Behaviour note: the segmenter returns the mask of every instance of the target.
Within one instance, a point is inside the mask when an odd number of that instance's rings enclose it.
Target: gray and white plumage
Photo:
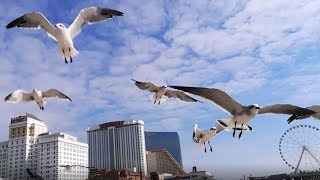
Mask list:
[[[99,22],[105,21],[115,16],[123,16],[123,13],[119,11],[111,9],[93,6],[81,9],[78,15],[70,26],[67,29],[63,24],[59,23],[54,26],[49,21],[42,13],[38,12],[33,12],[25,14],[21,16],[9,23],[6,27],[8,29],[15,27],[22,28],[27,28],[38,29],[43,28],[47,32],[48,36],[57,42],[59,46],[61,54],[67,64],[67,57],[70,57],[70,61],[72,62],[72,57],[77,56],[78,52],[73,45],[73,40],[81,31],[82,27],[86,24],[93,24]]]
[[[142,82],[132,79],[137,87],[142,90],[147,90],[147,91],[155,93],[153,99],[154,97],[154,103],[158,102],[159,105],[161,100],[162,96],[166,96],[169,98],[177,98],[183,101],[188,102],[201,102],[196,99],[195,99],[181,91],[167,89],[167,87],[163,86],[157,86],[150,82]]]
[[[218,89],[213,88],[197,87],[175,86],[169,86],[169,87],[200,96],[212,102],[216,105],[220,107],[225,110],[233,116],[223,120],[217,120],[221,125],[226,128],[230,128],[234,130],[240,130],[239,138],[240,138],[243,130],[253,130],[249,125],[248,128],[244,128],[243,124],[244,125],[252,119],[258,114],[264,114],[268,113],[279,114],[286,114],[294,116],[301,117],[299,118],[310,116],[316,113],[315,111],[305,108],[288,104],[276,104],[260,108],[258,105],[254,104],[249,106],[245,106],[241,104],[235,100],[229,95],[225,92]]]
[[[225,129],[219,124],[218,124],[214,127],[211,128],[207,130],[203,130],[199,129],[197,124],[194,125],[194,126],[192,138],[193,140],[193,142],[198,143],[201,145],[203,144],[205,148],[205,153],[206,151],[206,143],[209,144],[210,150],[212,153],[212,148],[210,142],[211,139],[213,138],[220,132]]]
[[[20,89],[18,89],[11,93],[7,96],[5,98],[5,102],[13,103],[22,102],[20,101],[24,102],[35,101],[38,105],[40,109],[44,110],[44,106],[43,108],[44,103],[43,99],[46,98],[53,98],[55,97],[59,99],[66,99],[72,101],[70,98],[58,90],[56,89],[50,89],[46,91],[42,91],[34,89],[31,93],[27,92]]]

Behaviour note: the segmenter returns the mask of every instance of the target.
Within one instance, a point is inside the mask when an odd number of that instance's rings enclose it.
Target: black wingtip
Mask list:
[[[15,27],[18,27],[22,24],[26,22],[25,18],[24,20],[24,15],[14,20],[7,25],[6,26],[5,28],[8,29]]]
[[[297,115],[293,115],[292,116],[291,115],[287,121],[288,123],[289,124],[296,119],[297,119]]]
[[[8,95],[4,98],[5,102],[9,100],[9,99],[12,94],[12,93]]]
[[[72,102],[71,97],[70,99],[67,95],[66,97],[67,99]]]
[[[101,8],[101,14],[104,15],[119,16],[123,16],[124,13],[123,12],[112,9],[105,8]]]

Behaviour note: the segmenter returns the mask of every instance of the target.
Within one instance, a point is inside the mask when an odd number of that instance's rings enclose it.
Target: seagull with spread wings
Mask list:
[[[289,104],[276,104],[263,107],[260,108],[259,105],[255,104],[247,106],[245,106],[236,101],[229,95],[225,92],[221,90],[213,88],[197,87],[175,86],[167,86],[169,87],[200,96],[206,99],[212,101],[216,105],[226,111],[232,115],[232,117],[218,120],[218,123],[227,130],[233,130],[233,138],[235,135],[235,131],[240,129],[239,138],[241,138],[242,132],[248,128],[252,131],[252,128],[246,124],[257,115],[269,113],[280,114],[285,114],[292,115],[288,120],[288,124],[295,119],[301,119],[306,118],[312,116],[318,118],[320,118],[315,109],[319,110],[319,108],[310,109],[308,108],[304,108],[296,106]]]
[[[5,98],[5,102],[14,103],[16,103],[22,101],[24,102],[35,101],[38,105],[41,110],[44,110],[44,103],[43,99],[46,98],[51,98],[55,97],[61,99],[67,99],[71,101],[72,101],[70,98],[58,90],[56,89],[50,89],[46,91],[42,91],[35,89],[30,93],[24,91],[20,89],[16,90],[7,96]]]
[[[182,91],[172,90],[167,89],[165,86],[157,86],[150,82],[142,82],[132,79],[137,87],[142,90],[147,90],[151,92],[155,93],[153,97],[154,101],[154,105],[157,101],[159,106],[162,96],[166,96],[169,98],[177,98],[183,101],[190,102],[201,102],[189,96],[183,92]]]
[[[6,27],[8,29],[15,27],[22,28],[31,28],[36,29],[43,28],[47,32],[48,36],[57,42],[60,49],[60,52],[66,63],[68,63],[67,58],[68,56],[72,64],[72,58],[76,56],[78,52],[73,45],[73,40],[81,31],[82,27],[86,24],[91,24],[107,20],[115,16],[123,16],[123,13],[119,11],[111,9],[93,6],[87,8],[81,9],[78,15],[71,25],[67,29],[61,22],[53,26],[49,21],[42,13],[38,12],[34,12],[28,13],[16,19],[9,23]]]

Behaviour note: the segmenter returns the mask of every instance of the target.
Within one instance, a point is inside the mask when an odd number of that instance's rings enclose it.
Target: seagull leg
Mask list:
[[[239,140],[241,138],[243,130],[243,125],[242,123],[241,128],[239,136]]]
[[[236,126],[237,122],[235,121],[234,129],[233,133],[233,137],[235,137]]]
[[[156,102],[156,98],[154,101],[154,105]]]
[[[212,153],[212,148],[210,142],[208,140],[209,148],[210,146],[210,150]]]
[[[62,48],[62,51],[64,55],[64,59],[66,64],[68,64],[67,59],[66,59],[64,50]]]
[[[70,59],[71,64],[73,61],[72,57],[71,56],[71,51],[69,47]]]
[[[206,148],[205,143],[204,141],[205,152],[206,154]]]

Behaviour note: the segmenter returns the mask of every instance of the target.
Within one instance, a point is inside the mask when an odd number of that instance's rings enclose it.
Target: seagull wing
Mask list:
[[[58,90],[56,89],[50,89],[46,91],[44,91],[42,92],[42,96],[47,98],[56,97],[62,99],[67,99],[71,101],[72,101],[70,98]]]
[[[262,108],[258,111],[258,114],[272,113],[277,114],[285,114],[292,115],[287,119],[288,124],[292,122],[293,120],[298,119],[303,119],[307,118],[311,116],[314,116],[314,114],[318,113],[310,109],[292,105],[288,104],[273,104],[275,105],[266,106]]]
[[[17,90],[5,97],[5,100],[6,102],[15,103],[22,101],[30,101],[34,100],[34,98],[32,94],[33,93],[28,93],[20,89],[18,90]]]
[[[6,27],[8,29],[15,27],[22,28],[26,28],[39,29],[40,27],[47,31],[48,35],[48,36],[56,41],[55,34],[55,29],[54,27],[42,13],[38,12],[30,12],[32,13],[28,13],[16,19],[9,23]]]
[[[74,21],[70,26],[68,29],[69,29],[70,35],[72,39],[78,35],[81,31],[81,29],[86,23],[91,24],[99,22],[104,21],[113,17],[114,16],[122,16],[123,14],[122,12],[115,10],[104,8],[94,6],[86,8],[82,9],[81,9],[78,15]]]
[[[315,113],[315,112],[309,109],[296,106],[288,104],[273,104],[275,105],[271,105],[263,107],[258,111],[258,114],[272,113],[277,114],[282,114],[295,115],[302,116],[307,115],[311,115]]]
[[[133,79],[131,80],[135,81],[135,85],[140,89],[143,90],[147,90],[151,92],[157,92],[159,91],[159,87],[150,82],[143,82],[137,81]]]
[[[320,121],[320,105],[314,105],[306,108],[310,110],[317,112],[314,114],[312,114],[313,117],[319,119]]]
[[[228,112],[232,115],[234,115],[239,112],[243,110],[243,106],[232,98],[232,97],[225,92],[218,89],[212,88],[196,87],[176,86],[167,86],[169,87],[180,90],[196,95],[200,96],[211,101],[219,107],[220,107]]]
[[[177,98],[183,101],[190,102],[197,102],[199,101],[195,99],[181,91],[173,90],[169,90],[167,89],[164,95],[170,98]]]

